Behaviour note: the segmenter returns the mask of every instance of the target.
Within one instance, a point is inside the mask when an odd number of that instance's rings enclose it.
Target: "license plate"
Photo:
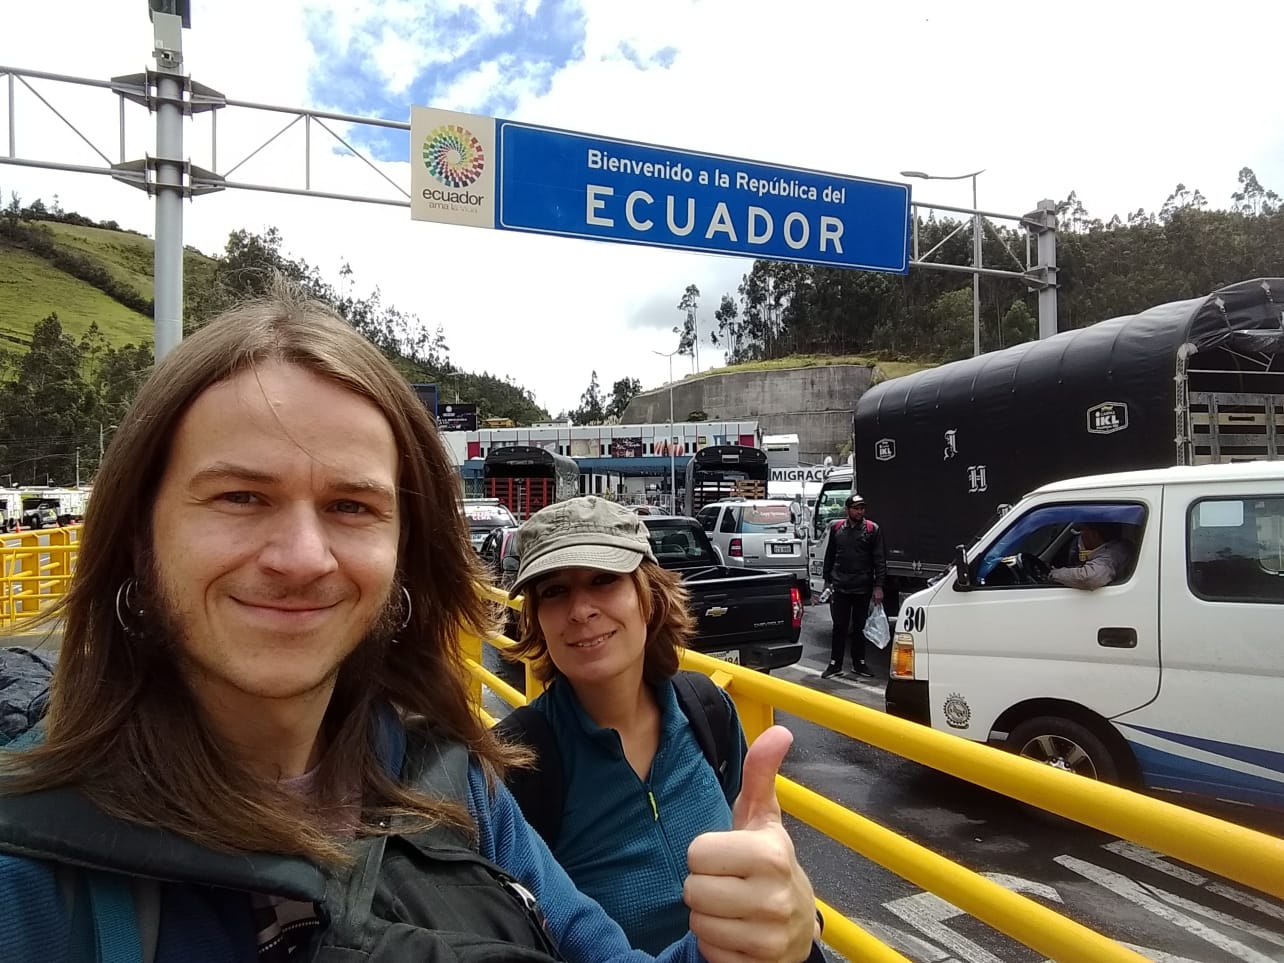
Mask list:
[[[781,544],[772,544],[769,546],[771,554],[782,555],[790,555],[795,554],[793,545],[789,544],[779,545]]]
[[[728,651],[707,652],[702,654],[734,664],[740,665],[740,655],[739,650],[726,650]]]

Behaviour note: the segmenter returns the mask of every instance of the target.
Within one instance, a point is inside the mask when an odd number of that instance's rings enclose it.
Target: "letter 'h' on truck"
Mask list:
[[[969,739],[998,744],[1055,767],[1122,784],[1284,807],[1284,743],[1276,711],[1284,694],[1284,650],[1278,645],[1284,604],[1284,463],[1277,462],[1284,411],[1284,280],[1237,283],[1206,298],[1171,304],[905,379],[867,393],[857,413],[857,461],[862,490],[884,506],[880,513],[902,590],[886,695],[887,711]],[[1014,502],[968,546],[960,545],[995,508]],[[952,563],[954,571],[930,584],[924,576]]]
[[[858,401],[854,421],[856,482],[887,538],[890,599],[919,589],[949,568],[957,545],[971,542],[1000,514],[1030,491],[1052,481],[1099,473],[1279,458],[1284,442],[1284,278],[1239,282],[1202,297],[1160,305],[1141,312],[888,381],[869,390]]]

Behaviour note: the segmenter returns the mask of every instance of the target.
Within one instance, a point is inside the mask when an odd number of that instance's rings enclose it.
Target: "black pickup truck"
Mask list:
[[[795,664],[802,655],[800,636],[803,604],[790,573],[726,567],[698,522],[690,517],[650,515],[643,517],[657,561],[663,567],[680,573],[690,594],[690,606],[699,623],[692,650],[762,671]],[[481,553],[504,587],[511,582],[519,562],[514,552],[516,527],[495,530],[482,546]],[[515,630],[515,619],[509,619],[508,635]]]
[[[799,640],[803,610],[802,600],[791,573],[726,567],[698,522],[690,517],[649,515],[643,517],[657,561],[663,567],[680,573],[690,595],[690,605],[699,623],[692,650],[760,670],[769,670],[794,664],[801,658],[802,646]]]

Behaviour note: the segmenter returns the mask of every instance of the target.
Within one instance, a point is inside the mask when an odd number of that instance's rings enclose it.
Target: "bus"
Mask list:
[[[485,497],[497,500],[521,522],[548,505],[578,496],[580,487],[580,471],[576,462],[569,457],[540,448],[527,446],[511,446],[493,449],[483,462],[483,485]]]
[[[702,448],[694,453],[687,465],[685,491],[685,510],[687,515],[694,516],[704,507],[715,502],[731,498],[762,499],[767,497],[770,472],[766,453],[760,449],[737,445],[719,445]]]
[[[823,562],[828,543],[829,533],[833,523],[846,517],[845,502],[854,489],[854,469],[848,465],[832,469],[825,477],[812,510],[809,537],[809,583],[813,598],[818,598],[823,588]]]

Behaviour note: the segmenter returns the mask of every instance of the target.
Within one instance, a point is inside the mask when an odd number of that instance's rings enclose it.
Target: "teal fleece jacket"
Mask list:
[[[731,804],[739,793],[746,742],[733,705],[724,693],[730,707],[726,791],[705,758],[679,705],[671,682],[661,683],[655,690],[661,713],[660,743],[646,781],[639,778],[626,759],[618,732],[598,726],[585,712],[567,681],[559,679],[531,704],[548,719],[560,749],[566,785],[564,815],[553,853],[579,890],[599,902],[623,928],[633,946],[652,954],[683,938],[689,927],[689,911],[682,899],[689,845],[700,833],[731,829]]]

